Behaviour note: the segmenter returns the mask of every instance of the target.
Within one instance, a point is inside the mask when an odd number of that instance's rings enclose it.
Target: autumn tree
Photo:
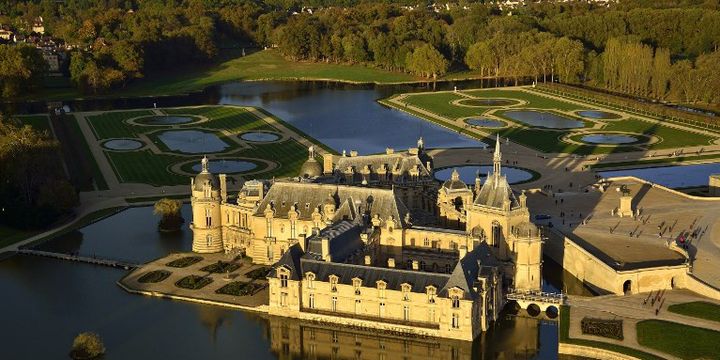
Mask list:
[[[415,49],[411,54],[409,54],[406,62],[407,64],[407,68],[411,73],[429,78],[437,79],[438,76],[444,75],[447,70],[449,65],[448,62],[440,52],[429,44],[425,44]]]
[[[159,229],[164,232],[178,231],[184,221],[181,213],[182,203],[181,201],[167,198],[163,198],[155,202],[153,214],[162,216],[158,225]]]

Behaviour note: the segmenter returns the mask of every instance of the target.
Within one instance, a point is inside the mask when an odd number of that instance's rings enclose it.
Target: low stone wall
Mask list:
[[[716,300],[720,300],[720,290],[713,287],[703,282],[692,275],[688,274],[685,285],[687,289],[696,293],[707,297]]]
[[[632,356],[615,352],[608,350],[571,344],[565,343],[560,343],[558,347],[558,353],[560,354],[569,355],[587,358],[609,360],[635,360],[638,359]]]

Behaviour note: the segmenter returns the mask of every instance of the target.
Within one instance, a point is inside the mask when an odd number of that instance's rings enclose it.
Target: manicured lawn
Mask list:
[[[657,320],[646,320],[637,323],[637,340],[639,344],[683,359],[696,359],[700,358],[709,359],[720,359],[720,332],[694,327],[672,322]]]
[[[426,93],[407,96],[404,100],[406,103],[449,119],[455,119],[472,116],[478,116],[484,113],[488,109],[453,105],[451,102],[456,100],[465,99],[465,97],[449,92],[442,92],[440,93]]]
[[[713,321],[720,322],[720,305],[712,303],[699,301],[680,304],[675,304],[668,307],[668,311],[680,314]]]
[[[189,276],[182,278],[174,284],[178,287],[186,289],[195,290],[200,289],[213,282],[211,278],[207,277],[203,277],[196,275],[189,275]]]
[[[568,102],[562,101],[523,91],[498,89],[479,89],[475,90],[462,91],[463,93],[480,98],[508,98],[522,100],[529,102],[523,106],[527,108],[550,109],[554,109],[566,111],[572,111],[593,108],[591,107],[582,107]]]
[[[168,114],[187,114],[204,116],[210,119],[209,121],[198,125],[204,128],[226,130],[238,134],[249,131],[261,130],[270,131],[277,131],[277,130],[247,110],[242,108],[230,107],[214,107],[186,108],[165,109],[164,112]],[[194,128],[194,125],[190,124],[182,127]]]
[[[264,287],[264,285],[252,283],[242,282],[232,282],[215,291],[219,294],[238,296],[243,296],[254,295],[256,292]]]
[[[188,257],[183,257],[172,261],[166,264],[166,266],[178,268],[184,268],[192,265],[202,260],[203,260],[203,258],[199,256],[186,256]]]
[[[112,138],[136,138],[138,133],[142,133],[152,129],[156,129],[156,127],[150,127],[131,125],[127,124],[125,120],[141,116],[152,115],[151,111],[140,110],[142,111],[130,111],[110,112],[93,116],[87,118],[98,140]]]
[[[147,273],[141,276],[138,280],[139,283],[157,283],[162,281],[169,277],[172,274],[168,271],[162,270],[156,270]]]
[[[604,130],[636,133],[653,136],[652,135],[661,137],[663,141],[659,143],[647,146],[650,149],[660,149],[675,148],[689,146],[696,146],[707,145],[716,138],[713,137],[667,126],[657,123],[653,123],[636,119],[626,119],[628,120],[612,121],[608,123]]]
[[[235,155],[243,157],[265,159],[279,163],[279,167],[271,171],[260,174],[258,177],[267,178],[278,177],[297,176],[303,163],[308,159],[308,153],[306,147],[294,140],[295,139],[291,139],[284,142],[258,145],[253,145],[253,148],[239,151]]]
[[[120,182],[129,183],[141,183],[150,184],[154,186],[175,185],[189,184],[189,177],[175,174],[169,171],[169,168],[172,164],[189,159],[184,157],[164,154],[155,154],[148,150],[140,150],[142,151],[122,152],[112,152],[106,151],[105,154],[113,167]]]

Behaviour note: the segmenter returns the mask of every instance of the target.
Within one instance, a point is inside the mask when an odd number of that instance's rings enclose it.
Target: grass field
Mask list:
[[[587,109],[593,107],[582,107],[572,103],[558,100],[522,91],[498,89],[478,89],[476,90],[461,91],[464,93],[479,98],[508,98],[522,100],[528,103],[522,107],[542,109],[554,109],[566,111],[573,111]]]
[[[694,327],[672,322],[656,320],[645,320],[637,323],[637,340],[639,344],[683,359],[720,359],[720,332]]]
[[[125,111],[104,113],[99,115],[91,116],[87,118],[98,140],[113,138],[136,138],[138,133],[146,132],[150,129],[155,129],[155,127],[149,128],[149,127],[126,124],[125,120],[142,116],[149,116],[153,113],[148,110],[142,110],[138,111]]]
[[[85,157],[88,161],[92,170],[92,176],[95,184],[98,190],[108,190],[109,188],[97,163],[81,130],[76,118],[72,115],[72,120],[69,121],[70,123],[68,127],[73,134],[72,139],[78,139],[77,142],[83,142],[81,147]],[[85,190],[93,190],[91,189],[82,189]]]
[[[465,97],[449,92],[410,95],[404,99],[405,103],[425,110],[450,119],[456,119],[465,117],[482,115],[488,108],[471,107],[459,106],[451,104],[452,101],[465,99]]]
[[[614,121],[609,122],[602,130],[636,133],[650,136],[654,135],[662,138],[662,142],[647,146],[649,150],[675,148],[689,146],[694,146],[709,145],[714,138],[710,136],[676,128],[660,124],[631,118],[626,120]]]
[[[674,304],[668,307],[668,311],[683,315],[719,322],[720,322],[720,305],[712,303],[700,301],[692,302],[680,304]]]
[[[165,114],[174,115],[184,114],[189,115],[199,115],[209,118],[210,120],[200,125],[205,128],[226,130],[238,134],[243,132],[260,130],[271,131],[277,131],[275,128],[245,109],[233,107],[221,107],[213,106],[211,107],[165,109]],[[186,127],[194,127],[191,124]]]
[[[53,136],[49,119],[47,115],[29,115],[27,116],[17,116],[13,118],[23,125],[27,125],[31,126],[35,130],[41,132],[45,131],[49,136]]]
[[[167,186],[189,184],[189,177],[178,175],[171,172],[168,169],[172,164],[184,161],[189,159],[184,157],[164,154],[155,154],[148,150],[140,150],[142,151],[120,152],[104,152],[112,165],[120,182],[143,183],[158,186]]]

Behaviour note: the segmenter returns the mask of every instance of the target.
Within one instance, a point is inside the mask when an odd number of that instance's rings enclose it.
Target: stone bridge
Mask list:
[[[566,299],[566,295],[559,293],[554,293],[538,291],[522,290],[517,290],[511,289],[506,296],[507,299],[517,302],[522,309],[529,310],[536,307],[538,312],[545,312],[550,308],[555,308],[559,313],[560,306],[564,304]]]

